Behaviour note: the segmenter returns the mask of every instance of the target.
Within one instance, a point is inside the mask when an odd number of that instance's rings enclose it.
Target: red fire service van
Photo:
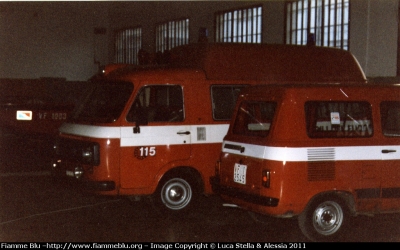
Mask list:
[[[391,85],[359,84],[311,84],[307,85],[297,84],[287,85],[273,85],[253,86],[241,91],[228,132],[223,141],[222,151],[215,167],[215,174],[211,179],[213,190],[222,196],[224,200],[243,208],[263,214],[286,218],[297,216],[300,229],[310,240],[323,241],[338,239],[345,225],[349,223],[349,215],[400,212],[400,84]]]
[[[214,173],[213,165],[219,154],[223,138],[227,132],[231,115],[239,92],[247,86],[263,83],[282,82],[302,82],[319,80],[323,82],[365,82],[365,77],[357,61],[349,52],[335,49],[299,46],[247,44],[195,44],[175,48],[168,53],[169,64],[150,66],[114,65],[114,69],[107,68],[104,76],[94,79],[94,87],[90,93],[71,115],[71,119],[61,126],[55,148],[55,157],[52,165],[55,172],[79,180],[86,189],[98,194],[131,196],[135,201],[144,196],[152,197],[159,207],[171,212],[186,210],[197,195],[212,193],[209,177]]]

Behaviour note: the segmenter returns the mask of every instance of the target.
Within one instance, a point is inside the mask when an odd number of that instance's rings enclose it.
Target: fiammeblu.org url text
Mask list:
[[[142,250],[143,248],[143,244],[131,243],[62,243],[64,244],[58,243],[47,243],[45,244],[40,244],[44,247],[50,249],[54,249],[58,250],[60,249],[64,250],[79,249],[135,249]]]

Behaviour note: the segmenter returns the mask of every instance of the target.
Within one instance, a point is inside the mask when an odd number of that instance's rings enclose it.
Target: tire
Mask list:
[[[345,204],[341,199],[334,197],[328,198],[330,197],[322,198],[316,200],[309,204],[303,212],[299,215],[298,220],[299,226],[304,235],[308,238],[313,241],[335,241],[339,239],[343,231],[348,219],[349,213]]]
[[[153,199],[156,209],[174,214],[180,212],[184,212],[188,211],[197,198],[197,189],[195,185],[196,182],[188,175],[183,176],[179,176],[167,177],[163,179],[158,188]]]

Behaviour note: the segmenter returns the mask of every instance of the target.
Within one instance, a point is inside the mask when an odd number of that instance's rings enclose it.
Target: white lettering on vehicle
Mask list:
[[[134,151],[134,156],[139,159],[144,159],[148,156],[155,156],[156,154],[156,147],[136,147]]]
[[[51,119],[54,120],[66,120],[67,118],[67,113],[61,112],[57,112],[55,113],[51,113]],[[47,112],[42,112],[38,113],[38,118],[42,120],[47,119],[48,115],[47,117]]]

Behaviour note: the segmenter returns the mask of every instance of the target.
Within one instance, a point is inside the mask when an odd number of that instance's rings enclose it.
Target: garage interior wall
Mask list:
[[[88,79],[98,71],[98,66],[113,62],[114,51],[113,42],[114,31],[123,28],[141,26],[143,31],[143,48],[154,53],[155,47],[155,27],[157,23],[184,17],[190,18],[190,42],[196,42],[198,38],[198,30],[204,27],[208,29],[209,41],[213,42],[214,24],[214,12],[228,10],[259,4],[263,5],[263,43],[284,43],[284,0],[276,1],[168,1],[134,1],[114,2],[108,1],[78,2],[0,2],[0,78],[32,79],[41,77],[64,78],[69,81],[84,81]],[[350,0],[351,9],[350,34],[350,50],[358,60],[368,77],[396,77],[397,67],[398,41],[398,16],[399,0]]]

